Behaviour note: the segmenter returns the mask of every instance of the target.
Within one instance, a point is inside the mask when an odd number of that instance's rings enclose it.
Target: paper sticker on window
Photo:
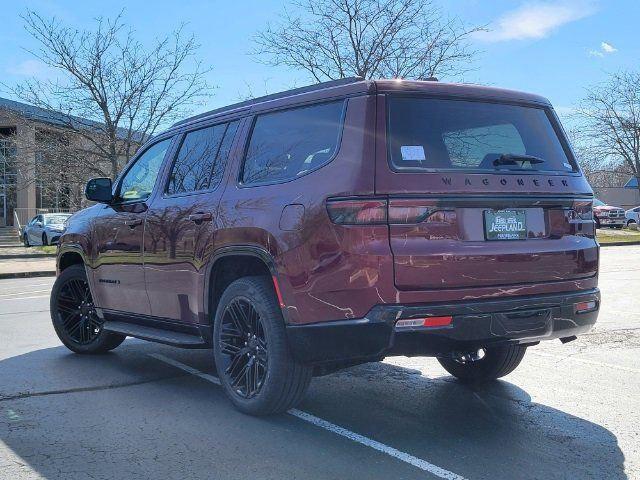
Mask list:
[[[422,161],[426,160],[426,158],[423,146],[419,145],[420,146],[401,146],[401,155],[403,161]]]

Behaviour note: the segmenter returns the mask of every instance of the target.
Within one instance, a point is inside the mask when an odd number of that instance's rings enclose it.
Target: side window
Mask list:
[[[180,148],[170,174],[167,193],[172,194],[207,190],[215,187],[220,181],[222,177],[233,138],[239,122],[236,121],[228,124],[220,124],[187,133]]]
[[[30,226],[34,225],[37,220],[37,216],[35,216],[29,221],[28,225]]]
[[[339,101],[260,115],[256,119],[247,151],[242,174],[242,182],[246,184],[283,181],[293,179],[326,164],[336,152],[342,126],[342,116],[344,101]]]
[[[166,153],[170,145],[172,139],[167,139],[153,145],[144,152],[126,173],[120,184],[119,191],[119,198],[126,201],[137,200],[144,200],[148,198],[152,192]]]

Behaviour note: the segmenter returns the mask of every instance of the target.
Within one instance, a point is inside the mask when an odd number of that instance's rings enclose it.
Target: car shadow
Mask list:
[[[301,409],[338,425],[386,444],[468,478],[605,478],[624,479],[624,457],[614,434],[604,427],[543,404],[533,402],[526,391],[504,380],[482,387],[467,387],[447,376],[428,378],[419,371],[386,363],[362,365],[314,380]],[[236,423],[253,432],[254,438],[268,443],[272,436],[284,434],[285,443],[294,418],[253,419],[235,412],[219,388],[154,358],[149,354],[164,355],[213,374],[210,351],[188,351],[130,340],[112,353],[93,357],[71,354],[62,347],[47,348],[0,360],[0,477],[4,463],[19,462],[46,478],[61,478],[60,464],[52,461],[52,445],[62,441],[56,431],[61,428],[80,433],[65,439],[68,456],[58,462],[81,462],[76,471],[82,477],[84,462],[92,463],[92,456],[110,455],[109,448],[120,438],[151,449],[175,445],[181,432],[174,433],[170,425],[201,425],[205,408],[221,410],[227,424],[212,424],[208,431],[225,428],[224,434],[231,438]],[[152,409],[171,404],[181,405],[170,413],[175,424],[167,424],[164,414],[156,419],[163,427],[162,435],[154,433]],[[73,454],[87,435],[104,438],[107,444],[98,451]],[[324,449],[335,448],[338,438],[313,434]],[[215,449],[215,436],[207,437],[199,435],[198,450]],[[376,468],[404,469],[399,461],[381,457]],[[181,457],[188,469],[191,453],[195,462],[202,454],[194,450],[182,452]],[[8,448],[13,460],[7,460],[2,444]],[[113,392],[127,392],[125,399],[115,396]],[[155,460],[159,469],[164,461],[161,456]],[[148,470],[149,478],[162,474]],[[425,473],[415,469],[416,478]],[[279,461],[288,462],[285,453]]]

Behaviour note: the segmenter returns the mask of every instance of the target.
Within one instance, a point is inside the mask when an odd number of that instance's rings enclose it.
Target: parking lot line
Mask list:
[[[1,300],[4,302],[8,301],[23,300],[28,299],[43,298],[47,298],[51,295],[47,294],[46,295],[32,296],[21,297],[5,298]]]
[[[45,292],[50,294],[51,289],[46,289],[42,290],[36,290],[16,292],[12,293],[0,294],[0,297],[10,297],[23,295],[27,295],[35,293],[45,293]]]
[[[287,413],[299,419],[319,427],[385,454],[416,467],[437,477],[449,480],[465,480],[465,478],[459,475],[424,460],[401,451],[382,443],[359,434],[303,411],[296,409],[291,409]],[[220,381],[217,377],[203,372],[190,366],[160,354],[148,354],[152,357],[217,385],[220,385]]]

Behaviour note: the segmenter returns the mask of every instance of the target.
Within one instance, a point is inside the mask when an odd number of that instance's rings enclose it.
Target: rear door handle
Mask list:
[[[130,226],[128,227],[133,228],[137,226],[142,224],[142,219],[136,218],[137,219],[133,219],[125,220],[125,225]]]
[[[188,219],[196,223],[200,223],[204,221],[209,221],[213,218],[211,213],[197,213],[195,214],[189,215]]]

